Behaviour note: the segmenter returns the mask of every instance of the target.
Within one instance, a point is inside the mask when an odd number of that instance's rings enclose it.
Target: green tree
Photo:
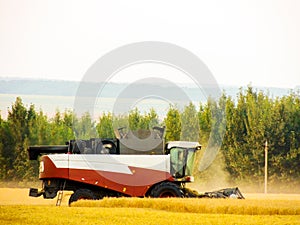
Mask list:
[[[181,119],[179,109],[171,105],[167,113],[167,117],[165,118],[164,123],[166,126],[166,133],[165,137],[167,141],[178,141],[180,140],[181,130]]]
[[[0,132],[0,137],[1,161],[0,165],[1,175],[0,175],[2,180],[6,180],[10,178],[13,178],[13,165],[15,156],[14,151],[14,144],[13,135],[11,131],[10,127],[7,121],[1,119]]]
[[[151,108],[149,113],[147,114],[148,122],[149,120],[148,125],[149,129],[153,128],[155,126],[159,126],[159,120],[158,115],[154,108]]]
[[[93,120],[88,112],[87,112],[74,124],[74,127],[73,127],[76,134],[76,138],[81,139],[88,139],[98,137],[96,127],[95,121],[93,121]]]
[[[145,113],[142,117],[140,114],[139,118],[139,122],[138,127],[140,129],[144,129],[148,130],[154,128],[152,127],[157,126],[159,125],[158,116],[154,109],[152,107],[149,112],[147,114]]]
[[[35,114],[34,107],[30,105],[30,109],[27,111],[26,107],[23,104],[21,98],[18,97],[12,107],[10,111],[9,109],[7,121],[9,126],[9,128],[12,134],[12,145],[10,151],[12,151],[10,155],[10,160],[14,161],[8,164],[12,164],[12,168],[10,165],[10,170],[8,171],[8,175],[12,174],[15,178],[19,179],[26,178],[27,173],[28,169],[29,161],[26,149],[24,143],[28,143],[28,138],[30,134],[29,128],[29,124],[35,119]]]
[[[5,124],[4,119],[3,121],[0,113],[0,180],[5,179],[6,167],[7,166],[6,163],[7,163],[5,159],[4,147],[3,144],[5,140],[4,133],[4,122]]]
[[[188,141],[198,141],[199,139],[199,128],[198,113],[196,109],[194,104],[191,102],[190,101],[189,105],[185,106],[182,114],[181,115],[181,140]]]
[[[136,108],[130,111],[128,119],[129,127],[130,130],[138,130],[139,128],[140,123],[141,119],[141,116],[139,110]]]
[[[282,99],[277,98],[274,103],[273,112],[271,115],[271,125],[268,129],[270,144],[269,150],[270,162],[272,163],[272,167],[269,168],[270,174],[270,180],[274,183],[290,181],[299,179],[299,170],[294,167],[295,163],[299,163],[299,152],[300,143],[299,139],[300,131],[299,129],[300,125],[299,117],[300,113],[299,100],[299,96],[292,92],[289,96],[285,96],[281,98]]]
[[[74,139],[75,137],[73,129],[74,125],[74,121],[77,121],[77,119],[73,112],[69,110],[66,110],[63,114],[62,123],[61,136],[64,141],[64,143],[69,140]],[[95,123],[94,123],[90,125],[94,127],[92,127],[93,136],[94,134],[96,138],[96,134],[94,126],[95,126]],[[87,122],[89,121],[87,118]],[[92,122],[92,119],[91,120]],[[92,133],[91,134],[92,136]]]
[[[35,140],[36,138],[36,140],[35,144],[40,145],[48,145],[52,144],[51,130],[51,126],[46,115],[45,116],[41,110],[40,111],[39,113],[38,113],[35,126],[33,128],[32,135],[36,135]]]
[[[99,117],[99,122],[96,127],[97,127],[97,130],[99,137],[104,138],[113,138],[114,136],[113,121],[113,117],[111,113],[103,113],[103,115]]]
[[[263,177],[262,176],[264,161],[264,153],[263,144],[265,140],[265,132],[264,109],[262,107],[268,99],[261,93],[254,92],[252,87],[249,86],[244,95],[241,89],[235,110],[231,99],[226,102],[227,109],[226,110],[227,127],[226,134],[224,139],[225,143],[223,143],[223,151],[225,155],[225,159],[227,163],[227,167],[230,173],[241,179],[248,177],[255,178],[256,181],[261,181]]]
[[[207,104],[200,104],[200,108],[198,113],[199,129],[200,135],[199,140],[202,145],[207,145],[211,131],[212,112],[211,111],[210,101],[208,101]]]

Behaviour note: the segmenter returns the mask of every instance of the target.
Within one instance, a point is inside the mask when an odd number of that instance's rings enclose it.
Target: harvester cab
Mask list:
[[[192,174],[194,165],[196,151],[197,151],[201,149],[201,145],[197,142],[196,142],[174,141],[173,142],[169,142],[166,144],[165,151],[166,154],[170,154],[171,173],[174,179],[178,181],[182,181],[191,182],[193,181],[193,178]]]

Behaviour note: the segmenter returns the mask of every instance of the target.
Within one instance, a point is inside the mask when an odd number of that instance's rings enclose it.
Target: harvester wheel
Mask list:
[[[71,196],[69,200],[69,205],[71,205],[71,203],[82,199],[89,199],[93,200],[97,199],[95,195],[91,190],[87,189],[79,189],[75,191]]]
[[[179,186],[173,183],[169,182],[162,182],[154,187],[150,192],[150,197],[162,198],[175,197],[183,197],[184,195],[183,191],[181,190]]]

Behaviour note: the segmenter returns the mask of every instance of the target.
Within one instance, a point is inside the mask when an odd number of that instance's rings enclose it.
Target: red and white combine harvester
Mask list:
[[[115,139],[95,138],[88,140],[71,140],[66,145],[58,146],[31,146],[28,150],[30,159],[35,160],[40,159],[39,178],[42,182],[42,190],[30,188],[29,196],[38,197],[42,195],[47,199],[52,199],[56,197],[58,192],[57,205],[60,205],[64,190],[70,191],[74,191],[69,200],[69,204],[80,199],[101,199],[104,197],[120,197],[122,196],[133,197],[220,197],[225,198],[230,197],[243,198],[238,188],[232,188],[224,189],[214,192],[207,192],[203,194],[197,194],[195,191],[185,188],[186,183],[193,182],[194,179],[192,175],[196,152],[201,149],[201,145],[196,142],[185,142],[179,141],[164,143],[163,138],[164,129],[155,127],[152,131],[145,131],[131,132],[124,134],[121,129],[117,130]],[[139,136],[146,137],[140,140]]]

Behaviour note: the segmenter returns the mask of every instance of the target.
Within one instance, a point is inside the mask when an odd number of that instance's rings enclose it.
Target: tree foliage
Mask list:
[[[180,140],[181,130],[181,121],[179,109],[173,106],[170,106],[169,111],[168,109],[167,115],[164,121],[166,128],[166,132],[165,137],[167,141],[178,141]]]
[[[186,141],[198,141],[199,139],[199,130],[198,113],[194,104],[190,102],[189,105],[185,106],[185,107],[181,115],[181,132],[180,139]]]
[[[99,119],[99,123],[97,124],[97,128],[98,136],[101,137],[113,138],[114,136],[113,121],[113,117],[111,113],[104,113]]]
[[[244,180],[246,179],[255,183],[262,184],[264,176],[264,144],[267,140],[269,144],[268,152],[269,158],[269,172],[270,182],[273,183],[280,181],[294,181],[299,182],[300,176],[299,169],[295,165],[300,163],[300,150],[299,146],[300,142],[300,124],[299,115],[300,109],[299,96],[294,93],[280,99],[278,98],[274,100],[261,92],[254,91],[252,87],[248,87],[246,91],[240,90],[236,104],[232,99],[228,98],[226,102],[226,121],[227,126],[222,148],[226,163],[226,168],[234,179]]]

